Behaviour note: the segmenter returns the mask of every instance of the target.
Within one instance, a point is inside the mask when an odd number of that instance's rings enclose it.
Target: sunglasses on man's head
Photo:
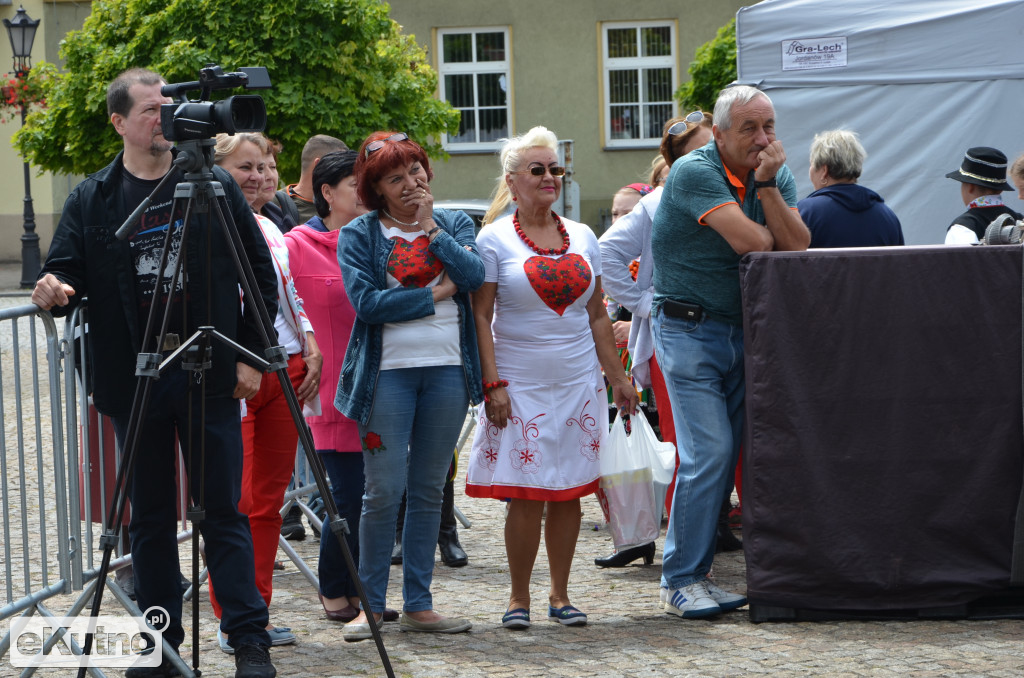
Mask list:
[[[670,135],[677,135],[685,132],[689,129],[687,124],[691,124],[695,125],[704,122],[704,114],[701,110],[696,110],[687,115],[683,120],[675,123],[668,129],[667,133]]]
[[[538,177],[543,176],[547,171],[554,177],[562,177],[565,173],[565,167],[558,166],[552,167],[546,167],[538,165],[535,165],[525,170],[513,171],[509,174],[530,174]]]
[[[376,140],[366,145],[364,157],[368,157],[370,154],[379,150],[385,146],[387,142],[393,141],[397,142],[409,139],[408,134],[399,132],[384,139]]]

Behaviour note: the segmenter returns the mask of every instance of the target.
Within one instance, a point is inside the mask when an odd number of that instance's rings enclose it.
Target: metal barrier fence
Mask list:
[[[28,304],[0,310],[0,498],[2,514],[0,545],[3,597],[0,620],[37,614],[50,619],[81,615],[93,598],[103,554],[100,539],[112,500],[120,453],[111,422],[92,407],[88,386],[91,382],[87,352],[88,305],[85,299],[64,323],[62,338],[50,313]],[[282,514],[297,504],[318,531],[322,521],[304,500],[317,490],[300,447],[295,469],[296,487],[287,492]],[[318,592],[318,576],[282,536],[280,547]],[[128,520],[126,515],[120,543],[110,562],[109,574],[131,566],[131,558],[124,547]],[[178,482],[179,544],[192,536],[185,518],[187,501],[185,483]],[[129,616],[140,616],[138,608],[121,587],[109,579],[103,583]],[[67,611],[56,615],[45,603],[54,596],[79,593]],[[456,449],[462,450],[474,429],[477,416],[471,406]],[[11,650],[11,632],[0,638],[0,663]],[[192,676],[190,669],[175,656],[181,675]],[[62,639],[55,634],[44,647],[45,652]],[[179,458],[177,478],[185,478],[184,462]],[[456,506],[456,515],[465,527],[471,526]],[[81,651],[74,639],[64,639],[74,651]],[[105,676],[98,668],[89,668],[90,676]],[[205,568],[196,586],[206,581]],[[194,587],[184,593],[187,600]],[[35,673],[30,667],[23,675]]]
[[[31,609],[49,598],[72,590],[71,546],[68,533],[67,480],[61,414],[64,408],[61,400],[59,343],[55,323],[50,315],[32,304],[0,310],[0,465],[0,500],[2,504],[2,522],[0,526],[3,560],[3,606],[0,610],[0,620]]]
[[[3,519],[0,528],[4,596],[0,622],[17,614],[55,619],[80,615],[93,597],[102,558],[100,539],[111,501],[120,453],[110,421],[92,408],[86,385],[90,383],[86,350],[87,304],[83,301],[66,322],[61,339],[51,314],[29,304],[0,310],[0,496]],[[140,615],[137,606],[119,586],[108,579],[106,584],[114,599],[131,617]],[[45,604],[50,598],[80,592],[66,612],[56,614]],[[110,564],[110,573],[130,565],[130,555],[123,555],[123,540]],[[0,639],[0,659],[9,654],[12,639],[9,632]],[[183,519],[177,537],[180,543],[191,536]],[[179,516],[185,516],[185,491],[179,490]],[[62,639],[55,634],[44,647],[45,652]],[[63,639],[75,650],[81,651],[74,639]],[[89,668],[90,675],[103,677],[102,670]],[[178,476],[184,476],[183,464],[179,461]],[[182,675],[191,675],[182,662]],[[35,673],[30,667],[23,675]]]

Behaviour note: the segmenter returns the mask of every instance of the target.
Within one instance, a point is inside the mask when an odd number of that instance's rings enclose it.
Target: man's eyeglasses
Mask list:
[[[698,125],[704,121],[704,114],[701,110],[696,110],[687,115],[684,119],[673,124],[666,132],[670,135],[677,135],[685,132],[689,129],[688,124]]]
[[[562,177],[565,173],[565,167],[560,166],[546,167],[538,165],[535,165],[525,170],[514,171],[508,172],[511,174],[529,174],[540,177],[549,172],[554,177]]]
[[[406,133],[399,132],[384,139],[376,140],[366,145],[364,157],[368,157],[372,153],[382,149],[387,143],[392,141],[396,142],[410,139]]]

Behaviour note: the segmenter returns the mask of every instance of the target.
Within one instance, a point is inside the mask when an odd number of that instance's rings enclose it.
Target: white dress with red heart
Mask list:
[[[512,415],[505,430],[490,423],[481,407],[468,468],[466,493],[473,497],[516,498],[546,501],[565,501],[595,492],[598,486],[600,449],[608,428],[607,397],[586,308],[602,269],[598,241],[587,225],[562,219],[571,241],[565,255],[539,255],[516,234],[510,216],[485,227],[476,240],[485,268],[485,281],[498,283],[492,328],[499,377],[509,382]]]

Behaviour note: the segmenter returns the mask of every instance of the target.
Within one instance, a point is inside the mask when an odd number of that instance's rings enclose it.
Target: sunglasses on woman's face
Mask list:
[[[509,174],[529,174],[540,177],[549,172],[554,177],[562,177],[565,173],[565,167],[558,166],[550,167],[546,167],[538,165],[535,165],[525,170],[513,171]]]
[[[364,157],[368,157],[372,153],[381,149],[385,146],[387,142],[394,141],[396,142],[410,139],[406,133],[396,133],[384,139],[373,141],[366,145]]]
[[[667,133],[670,135],[677,135],[686,132],[689,124],[695,125],[704,122],[704,115],[702,111],[696,110],[687,115],[683,120],[675,123],[668,129]]]

